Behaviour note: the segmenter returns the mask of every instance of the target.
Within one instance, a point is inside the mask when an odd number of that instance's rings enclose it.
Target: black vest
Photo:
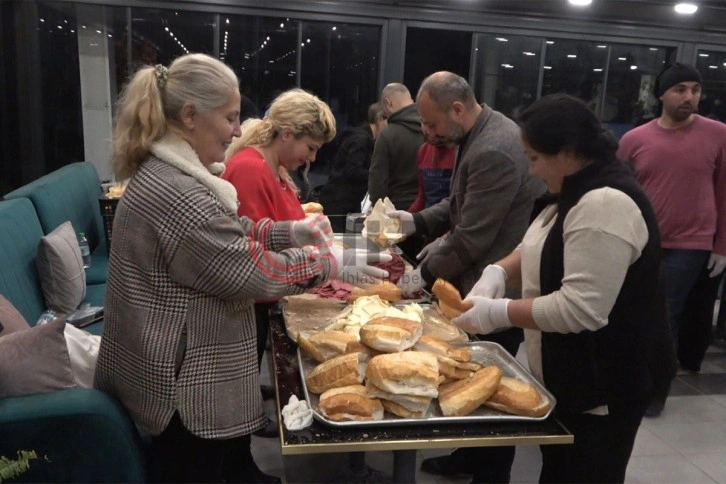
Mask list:
[[[649,200],[638,184],[630,168],[621,162],[614,160],[610,162],[593,162],[574,174],[565,178],[557,203],[557,218],[543,245],[540,270],[541,295],[545,295],[560,289],[564,273],[563,222],[569,211],[587,192],[606,186],[622,191],[634,201],[641,211],[649,233],[649,239],[639,258],[630,266],[606,326],[600,330],[566,334],[542,332],[542,362],[545,385],[557,398],[559,411],[581,412],[603,405],[648,402],[656,388],[662,388],[676,373],[676,360],[667,315],[665,295],[660,268],[661,254],[658,224]],[[606,215],[616,217],[617,213]]]

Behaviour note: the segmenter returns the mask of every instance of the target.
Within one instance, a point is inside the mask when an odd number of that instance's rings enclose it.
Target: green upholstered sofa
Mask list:
[[[29,470],[12,482],[139,482],[145,480],[146,462],[139,432],[127,413],[116,399],[98,390],[76,388],[37,395],[0,399],[0,454],[13,459],[17,450],[35,450],[39,456],[46,456],[47,460],[33,460]],[[96,172],[91,163],[73,163],[9,194],[0,204],[0,293],[12,303],[30,324],[34,325],[45,307],[35,263],[39,239],[62,222],[69,219],[89,235],[92,247],[105,253],[98,201],[100,186]],[[86,300],[103,306],[105,282],[89,283]],[[86,327],[93,333],[101,334],[103,323],[99,322]],[[97,280],[105,279],[105,273],[99,273]]]

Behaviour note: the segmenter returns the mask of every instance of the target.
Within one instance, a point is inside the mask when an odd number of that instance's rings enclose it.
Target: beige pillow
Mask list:
[[[61,315],[67,315],[75,311],[85,297],[86,291],[86,277],[77,236],[70,221],[66,221],[50,233],[40,239],[36,261],[42,290],[47,308],[52,310]]]
[[[73,375],[64,332],[66,322],[61,318],[57,318],[49,323],[0,337],[0,399],[8,397],[31,395],[76,387]]]
[[[19,311],[15,308],[13,304],[0,294],[0,336],[31,328]]]

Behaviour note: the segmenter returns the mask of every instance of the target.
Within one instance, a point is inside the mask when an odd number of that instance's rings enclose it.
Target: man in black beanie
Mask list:
[[[726,263],[726,125],[696,114],[701,94],[701,75],[694,66],[676,63],[665,68],[656,78],[654,93],[663,105],[661,116],[627,133],[621,138],[618,157],[632,163],[639,181],[651,201],[659,222],[663,252],[662,270],[665,281],[670,323],[680,365],[685,371],[698,372],[711,340],[713,312],[717,289]],[[670,387],[660,389],[645,416],[658,416],[664,408]]]

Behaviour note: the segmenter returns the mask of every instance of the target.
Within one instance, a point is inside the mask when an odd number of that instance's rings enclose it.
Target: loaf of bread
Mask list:
[[[401,288],[390,282],[386,281],[378,284],[372,284],[365,287],[353,287],[350,295],[347,299],[347,302],[354,301],[360,297],[377,295],[383,300],[394,303],[400,301],[402,298],[402,293]]]
[[[415,395],[435,398],[438,394],[438,386],[444,378],[439,375],[438,363],[435,355],[427,352],[409,351],[396,353],[382,354],[374,357],[370,360],[366,372],[366,378],[375,386],[387,392],[395,394]]]
[[[457,348],[442,340],[432,337],[433,336],[422,335],[414,346],[414,350],[427,351],[439,355],[447,357],[460,362],[467,362],[471,360],[471,352],[466,348]]]
[[[357,384],[329,390],[320,395],[318,407],[321,413],[329,419],[335,421],[362,421],[379,420],[383,419],[384,413],[384,409],[382,403],[377,399],[368,396],[366,389],[363,385]]]
[[[469,414],[479,407],[492,396],[497,389],[502,377],[502,372],[497,366],[488,366],[474,373],[468,378],[462,379],[452,383],[442,385],[439,390],[439,403],[443,416],[464,416]]]
[[[346,349],[348,344],[357,341],[355,336],[342,331],[323,331],[309,336],[299,333],[297,342],[301,349],[320,363],[335,356],[348,352]]]
[[[506,377],[502,377],[499,386],[492,396],[485,403],[486,406],[508,413],[518,415],[534,417],[540,417],[546,414],[551,406],[551,402],[543,397],[533,385],[514,378]]]
[[[306,215],[310,215],[319,213],[323,213],[324,207],[320,203],[314,202],[309,202],[301,204],[303,211]]]
[[[425,416],[428,412],[432,401],[432,397],[402,394],[396,394],[388,392],[377,387],[368,379],[365,384],[365,388],[369,397],[379,399],[386,411],[400,417],[407,418],[420,418]]]
[[[409,319],[392,317],[378,317],[372,319],[362,326],[360,330],[360,341],[370,347],[377,350],[390,353],[402,351],[411,347],[416,343],[421,336],[423,329],[421,323]]]
[[[366,355],[359,353],[347,353],[342,355],[336,356],[321,363],[312,369],[306,378],[306,385],[309,391],[314,393],[321,394],[331,389],[351,385],[362,383],[366,373]]]
[[[449,319],[453,319],[469,309],[471,309],[472,305],[463,301],[459,292],[453,285],[440,278],[435,281],[431,291],[437,296],[439,308],[444,316]]]

